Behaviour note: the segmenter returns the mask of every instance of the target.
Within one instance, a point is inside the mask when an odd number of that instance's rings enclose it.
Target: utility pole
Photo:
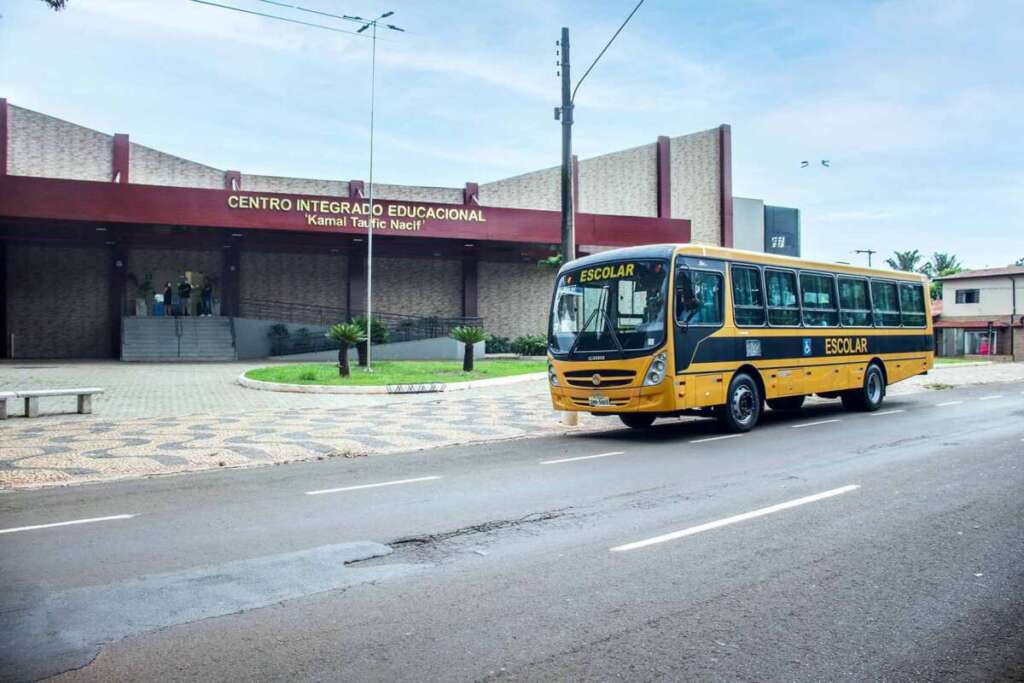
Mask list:
[[[872,267],[872,255],[878,252],[876,250],[866,249],[860,249],[858,250],[854,250],[854,253],[861,254],[866,254],[868,258],[868,264],[869,268]]]
[[[574,229],[575,225],[575,214],[572,166],[572,133],[574,100],[580,86],[613,42],[636,13],[645,0],[639,0],[635,6],[580,78],[575,87],[571,87],[569,30],[566,26],[561,29],[561,39],[556,43],[560,49],[558,65],[560,69],[561,85],[561,106],[554,109],[555,120],[561,120],[562,130],[561,207],[561,253],[564,264],[576,258],[576,250]]]
[[[570,50],[569,29],[564,26],[561,30],[561,38],[558,44],[560,48],[561,106],[555,113],[555,117],[561,120],[562,132],[561,206],[561,251],[564,263],[575,259],[574,217],[575,213],[572,177],[572,140],[573,104],[571,95]]]

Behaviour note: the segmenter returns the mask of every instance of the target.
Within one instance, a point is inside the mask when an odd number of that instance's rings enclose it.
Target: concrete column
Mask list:
[[[111,179],[114,182],[125,184],[129,183],[130,147],[129,135],[119,133],[114,135],[113,142],[112,174]]]
[[[7,321],[7,246],[5,242],[0,242],[0,358],[10,358],[9,339],[9,333]]]
[[[360,250],[348,252],[348,288],[347,312],[350,318],[365,312],[366,302],[366,265],[365,256]]]
[[[110,246],[108,257],[109,265],[109,275],[108,300],[110,324],[111,357],[120,359],[121,355],[121,332],[122,318],[125,312],[127,287],[126,251],[119,243]]]
[[[463,256],[462,269],[462,317],[479,317],[478,298],[478,258],[475,251],[472,253],[468,253]]]
[[[219,296],[221,303],[221,315],[228,317],[238,317],[241,312],[241,283],[242,275],[240,265],[240,249],[237,244],[233,244],[230,249],[224,249],[220,282],[220,292],[214,292],[214,296]]]
[[[657,141],[656,167],[657,179],[657,203],[658,217],[668,219],[672,218],[671,199],[671,154],[670,139],[666,136],[658,136]]]

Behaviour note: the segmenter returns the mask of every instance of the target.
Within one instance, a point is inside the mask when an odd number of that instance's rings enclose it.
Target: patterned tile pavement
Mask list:
[[[40,402],[45,416],[31,420],[16,416],[0,423],[0,489],[28,488],[229,467],[250,466],[320,458],[388,453],[483,441],[616,427],[619,423],[583,415],[578,428],[562,427],[550,407],[544,381],[444,394],[401,396],[340,396],[273,393],[246,389],[235,383],[238,375],[255,364],[241,364],[1,363],[0,389],[100,386],[108,391],[95,402],[93,415],[77,416],[73,398]],[[1024,379],[1024,363],[944,368],[892,387],[893,395],[923,390],[929,384],[959,385]]]

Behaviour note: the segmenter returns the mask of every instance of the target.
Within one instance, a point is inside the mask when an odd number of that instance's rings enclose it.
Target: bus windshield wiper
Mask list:
[[[604,315],[605,328],[609,331],[612,339],[616,345],[621,356],[625,356],[624,348],[621,343],[613,326],[612,326],[608,316]]]
[[[587,319],[576,335],[572,344],[567,352],[567,356],[571,356],[574,352],[583,334],[593,319],[601,310],[600,308],[596,308]]]

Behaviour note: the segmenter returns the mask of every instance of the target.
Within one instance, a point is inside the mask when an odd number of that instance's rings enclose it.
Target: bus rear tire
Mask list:
[[[729,384],[725,405],[717,407],[717,417],[722,426],[729,431],[738,433],[750,431],[759,421],[762,409],[762,399],[756,382],[751,376],[745,373],[737,373]]]
[[[806,398],[803,394],[799,396],[794,396],[766,400],[768,405],[773,411],[796,411],[801,409]]]
[[[843,406],[848,410],[853,410],[865,412],[872,412],[878,410],[881,406],[885,396],[885,379],[880,367],[876,363],[871,363],[865,372],[863,388],[846,391],[841,396]]]
[[[638,430],[650,428],[655,420],[655,415],[648,413],[625,413],[619,415],[620,420],[629,428]]]

